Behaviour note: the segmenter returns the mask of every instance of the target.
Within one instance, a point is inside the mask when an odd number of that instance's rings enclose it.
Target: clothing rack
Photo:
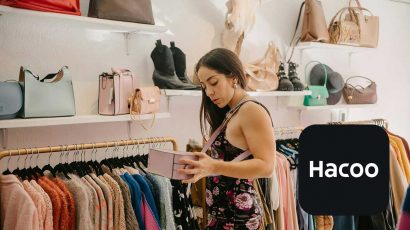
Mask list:
[[[171,137],[150,137],[152,138],[135,139],[115,141],[99,142],[95,143],[77,144],[66,145],[54,146],[43,147],[37,148],[24,148],[16,149],[4,150],[0,152],[0,160],[5,157],[34,154],[51,153],[55,152],[68,151],[78,150],[93,149],[114,147],[134,145],[150,144],[157,143],[166,143],[168,142],[173,144],[173,150],[178,150],[177,146],[176,139]]]
[[[387,120],[385,119],[373,119],[369,120],[353,121],[333,122],[329,122],[328,124],[368,124],[377,125],[384,128],[384,129],[388,130],[388,124],[389,124]]]
[[[303,131],[304,127],[274,127],[274,131],[275,135],[278,135],[278,137],[282,137],[287,135],[292,136],[297,133],[299,133]]]

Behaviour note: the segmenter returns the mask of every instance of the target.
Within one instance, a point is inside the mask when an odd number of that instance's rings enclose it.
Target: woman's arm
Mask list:
[[[203,177],[209,176],[214,174],[237,178],[246,178],[251,179],[256,178],[271,177],[273,172],[276,148],[274,138],[270,117],[262,107],[254,103],[245,103],[238,112],[241,129],[246,141],[249,151],[253,154],[253,159],[237,162],[231,162],[216,160],[203,153],[195,152],[194,154],[198,156],[200,160],[196,161],[182,159],[179,163],[188,164],[190,169],[180,169],[179,172],[186,174],[194,174],[194,177],[188,180],[182,181],[188,183],[197,181]]]

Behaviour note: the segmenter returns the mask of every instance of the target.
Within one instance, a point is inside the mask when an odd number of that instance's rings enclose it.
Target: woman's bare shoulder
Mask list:
[[[270,117],[266,109],[256,102],[251,101],[242,105],[238,112],[241,122],[250,123],[260,122],[264,123],[269,122],[270,125]]]

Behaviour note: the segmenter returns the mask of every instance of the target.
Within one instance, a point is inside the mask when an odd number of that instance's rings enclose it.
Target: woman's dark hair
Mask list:
[[[233,78],[237,79],[239,85],[244,89],[246,86],[246,81],[243,66],[240,60],[237,55],[233,52],[227,49],[223,48],[217,48],[212,50],[206,54],[200,59],[196,65],[195,69],[195,73],[197,76],[200,67],[206,67],[214,70],[224,75],[229,78]],[[204,137],[208,133],[207,128],[207,122],[210,126],[210,133],[214,132],[221,124],[230,108],[226,106],[222,109],[216,106],[206,94],[204,89],[202,87],[202,100],[200,110],[200,122],[201,132]]]

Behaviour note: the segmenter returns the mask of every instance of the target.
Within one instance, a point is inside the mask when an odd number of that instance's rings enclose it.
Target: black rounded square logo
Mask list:
[[[384,129],[375,125],[312,125],[303,130],[300,137],[300,153],[298,174],[299,200],[301,207],[307,212],[313,215],[371,215],[382,211],[386,209],[389,197],[389,139]]]

